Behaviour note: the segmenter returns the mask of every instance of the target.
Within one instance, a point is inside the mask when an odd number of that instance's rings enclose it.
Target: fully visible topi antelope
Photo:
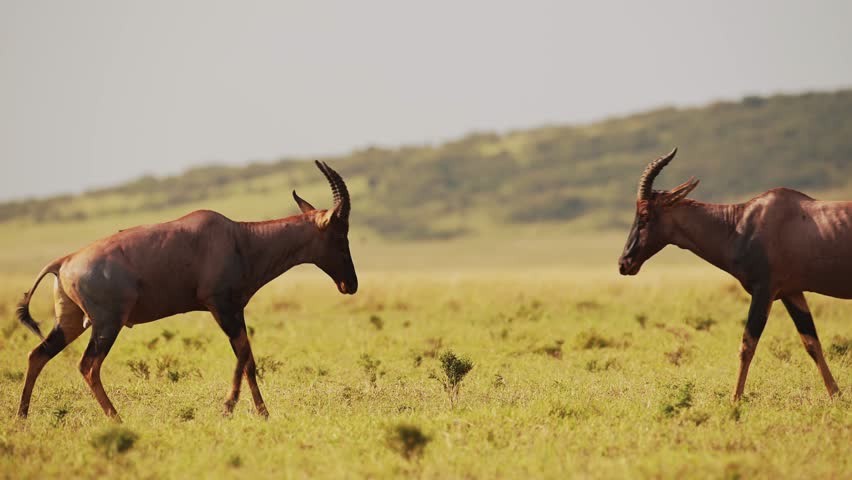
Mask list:
[[[750,364],[773,302],[780,298],[793,320],[806,350],[816,363],[830,396],[838,395],[840,391],[826,363],[814,323],[803,292],[808,291],[839,298],[852,299],[852,202],[819,201],[799,192],[784,188],[772,189],[742,204],[708,204],[684,198],[699,184],[694,177],[669,191],[652,190],[654,179],[675,156],[675,148],[671,153],[650,163],[640,178],[635,219],[619,262],[621,275],[636,275],[645,261],[670,243],[689,250],[703,259],[734,276],[751,296],[748,317],[739,352],[740,364],[733,400],[741,399]]]
[[[331,210],[318,210],[292,192],[302,213],[291,217],[261,222],[235,222],[213,211],[197,211],[171,222],[132,228],[100,240],[74,253],[57,259],[43,269],[17,309],[17,318],[44,340],[29,354],[27,372],[18,415],[27,416],[34,383],[45,364],[91,325],[91,338],[79,364],[80,371],[107,416],[118,418],[117,412],[104,390],[100,377],[101,366],[121,329],[190,311],[210,311],[229,339],[237,360],[231,389],[225,403],[225,413],[231,413],[239,397],[242,377],[246,377],[258,413],[266,418],[268,413],[256,381],[256,368],[246,332],[244,309],[251,298],[261,287],[294,266],[305,263],[315,264],[332,278],[341,294],[355,294],[358,283],[348,244],[349,195],[342,177],[324,163],[315,162],[330,183],[335,204]],[[54,290],[56,324],[45,339],[29,312],[29,300],[41,280],[48,272],[56,275]]]

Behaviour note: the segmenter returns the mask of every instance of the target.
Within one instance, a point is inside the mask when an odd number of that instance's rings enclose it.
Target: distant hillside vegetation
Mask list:
[[[384,237],[401,239],[450,237],[485,227],[577,220],[578,225],[593,229],[622,226],[631,218],[637,178],[647,162],[679,145],[680,154],[658,181],[668,187],[695,175],[703,181],[693,197],[711,201],[744,200],[751,194],[776,186],[790,186],[812,194],[849,187],[852,176],[852,89],[838,92],[744,98],[741,102],[721,102],[698,108],[666,108],[582,126],[550,126],[503,134],[479,133],[435,147],[372,148],[325,160],[344,175],[353,193],[353,222]],[[163,178],[146,177],[118,186],[77,195],[0,204],[0,221],[75,222],[101,216],[157,211],[184,205],[188,210],[227,201],[238,214],[243,199],[268,197],[270,202],[283,202],[293,188],[329,196],[321,185],[322,179],[306,159],[288,159],[239,167],[211,166],[193,169],[178,176]],[[270,209],[262,214],[279,217],[278,210]],[[311,200],[325,206],[328,197]]]

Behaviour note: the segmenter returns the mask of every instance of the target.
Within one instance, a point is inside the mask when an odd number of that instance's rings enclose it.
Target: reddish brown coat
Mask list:
[[[306,263],[316,264],[332,278],[341,293],[355,294],[358,283],[348,244],[349,195],[342,178],[327,165],[316,162],[328,179],[334,194],[335,206],[330,210],[318,210],[292,192],[302,214],[265,222],[235,222],[213,211],[197,211],[171,222],[135,227],[97,241],[72,254],[59,258],[44,268],[18,308],[18,319],[41,336],[38,326],[29,313],[29,301],[41,278],[50,273],[55,274],[54,297],[57,322],[47,338],[30,353],[27,374],[18,414],[27,417],[32,390],[39,373],[47,362],[91,325],[92,337],[80,363],[80,370],[107,416],[118,416],[100,381],[100,367],[122,327],[127,327],[190,311],[210,311],[231,342],[237,361],[232,387],[225,406],[227,414],[231,412],[239,396],[242,376],[246,377],[258,412],[265,416],[267,411],[256,382],[255,364],[247,336],[243,310],[258,289],[295,265]]]
[[[675,151],[652,162],[640,179],[635,220],[619,262],[619,270],[624,275],[637,275],[643,263],[667,245],[672,244],[688,250],[735,277],[753,298],[740,350],[740,369],[733,397],[738,400],[742,395],[749,366],[773,302],[780,298],[793,319],[807,352],[815,360],[830,396],[840,392],[827,364],[803,292],[814,292],[840,298],[852,298],[852,283],[848,279],[852,274],[852,202],[833,202],[819,201],[794,190],[778,187],[741,204],[708,204],[684,198],[699,184],[692,179],[668,191],[652,190],[653,180],[675,155]]]

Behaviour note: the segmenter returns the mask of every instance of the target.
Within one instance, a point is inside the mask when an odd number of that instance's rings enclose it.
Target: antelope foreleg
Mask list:
[[[747,321],[740,348],[739,353],[740,362],[739,366],[737,383],[733,396],[733,401],[738,401],[742,397],[749,368],[755,352],[756,348],[765,326],[771,307],[772,300],[770,295],[766,292],[759,289],[755,289],[752,298]]]

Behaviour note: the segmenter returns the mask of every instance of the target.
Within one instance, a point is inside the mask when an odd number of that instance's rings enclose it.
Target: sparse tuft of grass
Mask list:
[[[384,326],[384,322],[380,316],[374,314],[370,316],[369,320],[372,326],[377,330],[382,330]]]
[[[730,408],[728,416],[731,420],[735,422],[739,422],[742,417],[744,413],[743,411],[743,407],[741,403],[737,403]]]
[[[660,411],[663,416],[669,418],[675,416],[682,411],[688,409],[692,406],[694,385],[692,382],[687,382],[679,388],[673,397],[668,401],[663,403],[660,408]]]
[[[0,328],[0,332],[3,338],[8,340],[16,330],[20,327],[20,323],[16,321],[12,321],[10,322],[5,322],[2,328]]]
[[[196,411],[195,407],[188,406],[183,408],[179,411],[177,416],[180,420],[185,421],[190,421],[194,419]]]
[[[672,365],[679,366],[688,360],[691,356],[691,352],[689,348],[682,345],[673,351],[663,353],[665,357]]]
[[[779,360],[783,362],[789,362],[792,357],[792,354],[786,343],[779,339],[776,338],[769,342],[768,343],[768,347],[773,356]]]
[[[143,360],[128,360],[127,364],[133,374],[139,378],[145,380],[149,380],[150,376],[150,368],[147,362]]]
[[[122,454],[132,449],[140,436],[133,431],[124,427],[110,427],[100,433],[95,435],[90,442],[90,444],[108,458],[112,458],[115,454]]]
[[[833,358],[843,357],[852,351],[852,339],[847,338],[839,336],[834,336],[832,343],[829,347],[828,352],[830,357]]]
[[[562,348],[565,340],[557,339],[553,344],[547,345],[537,348],[532,351],[535,353],[544,354],[556,359],[561,359],[563,355]]]
[[[610,370],[612,368],[617,366],[617,360],[614,358],[608,358],[604,360],[593,359],[588,361],[585,365],[585,369],[590,372],[602,372]]]
[[[197,351],[202,351],[207,343],[201,338],[197,337],[183,337],[182,342],[185,348]]]
[[[258,379],[262,379],[266,377],[267,374],[276,374],[285,364],[281,361],[277,360],[270,356],[258,356],[255,361],[256,367],[256,375]]]
[[[426,340],[427,346],[423,353],[424,357],[432,358],[436,358],[443,344],[443,340],[440,336],[436,338],[429,338]]]
[[[685,319],[685,323],[693,328],[697,331],[708,331],[718,322],[710,316],[706,316],[702,317],[692,316],[694,317],[688,317]]]
[[[373,357],[366,353],[363,353],[359,359],[359,364],[362,368],[367,378],[368,382],[371,387],[376,387],[378,377],[383,373],[378,370],[381,364],[380,360]]]
[[[169,371],[178,371],[179,360],[171,355],[165,355],[156,359],[156,363],[157,375],[161,377],[166,375]]]
[[[53,409],[51,413],[52,418],[51,423],[52,427],[57,427],[64,423],[66,417],[70,411],[67,406],[63,405],[64,406],[58,407]]]
[[[4,370],[1,375],[3,379],[7,381],[16,383],[22,381],[24,377],[24,372],[18,371]]]
[[[596,330],[592,329],[580,333],[576,339],[576,344],[579,349],[597,349],[613,347],[617,344],[614,340],[599,333]]]

